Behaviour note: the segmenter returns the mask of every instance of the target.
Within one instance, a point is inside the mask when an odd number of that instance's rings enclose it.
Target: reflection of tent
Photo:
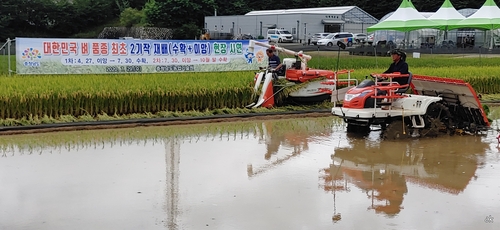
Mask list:
[[[487,30],[492,30],[500,28],[500,10],[496,4],[493,0],[487,0],[480,9],[473,14],[467,18],[459,22],[454,25],[450,25],[448,29],[467,28],[471,28]],[[490,49],[493,47],[493,36],[491,36]]]
[[[429,20],[420,14],[409,0],[402,0],[402,2],[397,10],[389,17],[387,19],[367,28],[368,32],[379,30],[394,30],[399,31],[406,32],[423,28],[438,28],[441,26],[435,22]]]

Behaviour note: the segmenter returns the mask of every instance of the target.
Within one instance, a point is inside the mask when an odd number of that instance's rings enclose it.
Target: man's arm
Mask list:
[[[281,58],[280,60],[279,56],[275,56],[275,58],[277,65],[275,69],[278,70],[282,67]]]
[[[277,65],[276,69],[280,70],[278,69],[282,68],[281,57],[280,59],[278,55],[277,58],[278,67]]]
[[[282,68],[282,64],[280,63],[276,68],[276,70],[278,70]]]
[[[393,69],[394,63],[391,63],[391,64],[388,69],[384,72],[382,73],[393,73],[394,72]]]

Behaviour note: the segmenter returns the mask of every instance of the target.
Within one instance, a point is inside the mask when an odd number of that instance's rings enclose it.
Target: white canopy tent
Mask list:
[[[442,26],[440,29],[445,31],[444,38],[445,39],[447,39],[447,33],[449,29],[449,26],[452,26],[465,19],[465,17],[457,11],[451,3],[450,0],[445,0],[440,8],[432,15],[428,18],[428,19],[437,23],[441,25]]]
[[[454,25],[451,25],[447,28],[451,29],[466,28],[472,28],[485,30],[489,30],[491,31],[500,28],[500,9],[493,0],[486,0],[482,7],[476,12],[470,16],[463,20],[458,22]],[[493,39],[493,34],[492,32],[490,43],[490,49],[492,49],[494,44]]]
[[[426,18],[420,14],[409,0],[403,0],[399,7],[391,16],[384,20],[372,26],[367,28],[367,31],[370,32],[378,30],[393,30],[405,32],[425,28],[440,28],[441,25]]]

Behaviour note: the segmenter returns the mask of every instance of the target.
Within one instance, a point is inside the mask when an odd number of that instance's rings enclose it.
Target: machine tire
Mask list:
[[[332,44],[334,43],[331,42],[327,43],[327,46],[331,46],[330,47],[334,45]]]
[[[452,117],[448,107],[440,103],[431,103],[428,107],[424,116],[425,128],[421,130],[420,135],[425,136],[435,137],[441,134],[451,134],[454,132],[450,132],[453,126]]]
[[[347,47],[351,47],[353,43],[350,41],[347,43]]]
[[[409,137],[410,137],[408,125],[405,123],[403,128],[403,122],[400,120],[396,120],[388,124],[386,128],[383,132],[383,138],[389,140],[396,140],[405,139]]]

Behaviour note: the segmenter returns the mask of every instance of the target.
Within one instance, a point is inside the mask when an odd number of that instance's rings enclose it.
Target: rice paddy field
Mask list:
[[[0,56],[0,117],[0,125],[22,125],[26,123],[50,123],[54,120],[76,121],[83,118],[89,120],[110,117],[118,118],[135,114],[170,116],[175,113],[189,113],[193,115],[197,113],[227,113],[231,110],[238,112],[248,112],[243,107],[253,101],[252,91],[254,71],[229,72],[134,74],[77,75],[26,75],[8,74],[7,56]],[[468,56],[462,55],[423,55],[419,58],[408,57],[410,71],[415,74],[462,79],[470,83],[477,92],[483,94],[500,94],[500,57],[481,55]],[[311,68],[332,70],[341,69],[353,69],[352,78],[363,79],[371,73],[379,73],[385,71],[392,61],[390,57],[371,57],[342,54],[338,60],[336,52],[312,52],[313,59],[308,63]],[[13,122],[13,120],[28,121],[32,122]],[[13,55],[10,63],[16,63]]]

